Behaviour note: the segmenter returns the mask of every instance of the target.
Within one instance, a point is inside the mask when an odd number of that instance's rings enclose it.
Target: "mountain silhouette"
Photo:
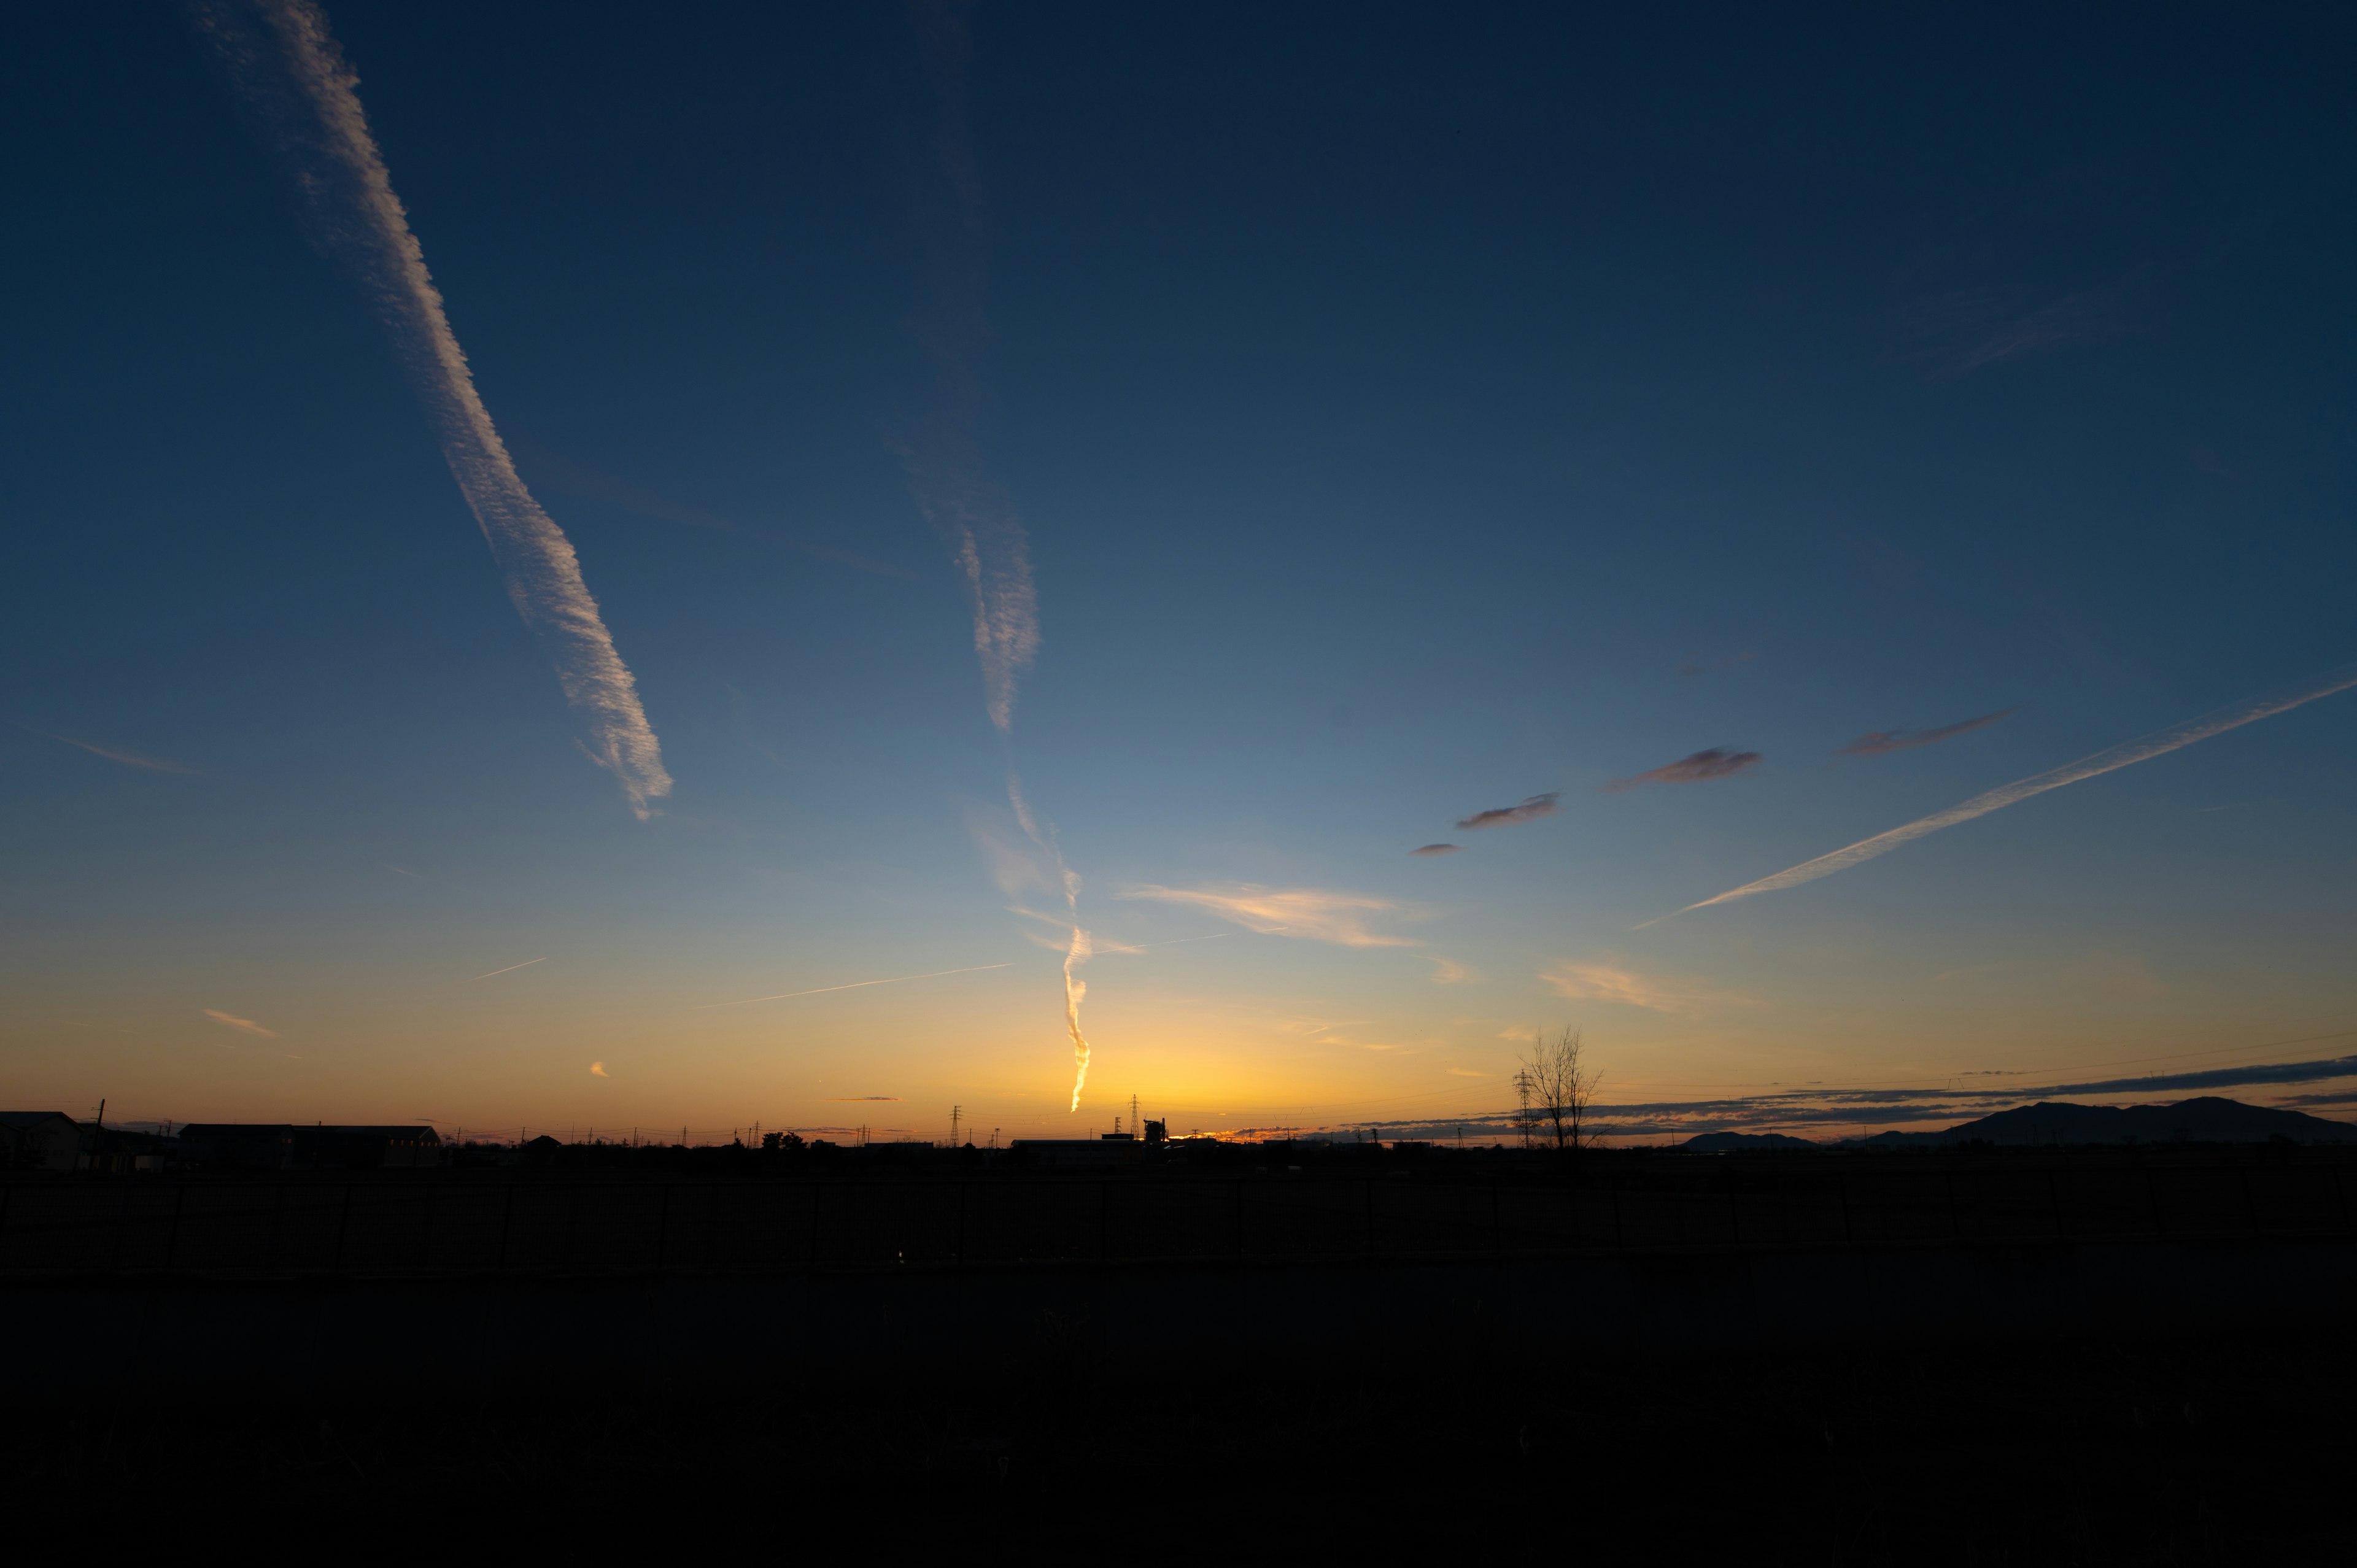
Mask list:
[[[1685,1152],[1717,1153],[1818,1149],[1825,1146],[1812,1140],[1778,1133],[1749,1133],[1736,1132],[1721,1132],[1697,1135],[1679,1146]]]
[[[2278,1136],[2301,1144],[2357,1143],[2357,1125],[2283,1109],[2261,1107],[2215,1096],[2191,1099],[2168,1105],[2104,1106],[2061,1102],[2042,1102],[2017,1107],[1938,1132],[1889,1132],[1852,1144],[1863,1147],[1921,1146],[1983,1142],[2003,1145],[2104,1144],[2184,1142],[2230,1144],[2264,1143]]]

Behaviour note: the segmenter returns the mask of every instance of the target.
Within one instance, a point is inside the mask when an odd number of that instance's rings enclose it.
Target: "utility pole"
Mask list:
[[[1133,1137],[1142,1138],[1142,1125],[1138,1119],[1138,1098],[1134,1092],[1131,1100],[1130,1130]]]

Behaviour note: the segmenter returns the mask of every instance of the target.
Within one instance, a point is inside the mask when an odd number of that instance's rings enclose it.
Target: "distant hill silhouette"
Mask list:
[[[1685,1152],[1708,1153],[1819,1149],[1825,1146],[1811,1140],[1777,1133],[1753,1133],[1721,1132],[1697,1135],[1679,1146]]]
[[[1888,1132],[1852,1144],[1866,1147],[1920,1146],[1982,1142],[2003,1145],[2159,1144],[2177,1142],[2236,1144],[2263,1143],[2276,1135],[2302,1144],[2357,1142],[2357,1125],[2288,1110],[2255,1106],[2221,1097],[2201,1097],[2167,1105],[2110,1106],[2044,1101],[2001,1112],[1939,1132]]]

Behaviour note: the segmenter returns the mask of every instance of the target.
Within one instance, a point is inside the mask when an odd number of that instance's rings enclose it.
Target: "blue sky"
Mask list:
[[[2352,1027],[2351,692],[1957,826],[1821,882],[1631,929],[1697,900],[2221,704],[2320,682],[2350,662],[2352,214],[2345,25],[2290,9],[1760,16],[1725,7],[1585,17],[1552,9],[983,6],[961,13],[333,5],[373,140],[515,472],[569,541],[673,784],[639,821],[485,547],[393,329],[289,179],[285,130],[173,10],[28,17],[6,72],[13,349],[0,372],[5,499],[0,1036],[21,1099],[186,1118],[434,1114],[445,1123],[836,1124],[870,1103],[925,1132],[959,1102],[1013,1130],[1102,1124],[1135,1091],[1189,1126],[1324,1125],[1495,1111],[1521,1029],[1582,1026],[1615,1086],[1649,1103],[1793,1081],[1878,1082],[2223,1049]],[[994,724],[942,486],[980,497],[982,554],[1028,570],[1039,643]],[[1093,1076],[1076,1112],[1061,969],[1080,927]],[[1710,749],[1760,757],[1724,777],[1604,789]],[[731,1009],[705,1003],[997,963],[1006,968]],[[1868,757],[1842,747],[2003,712],[1986,726]],[[1556,812],[1473,833],[1455,822],[1552,792]],[[221,13],[268,40],[271,6]]]

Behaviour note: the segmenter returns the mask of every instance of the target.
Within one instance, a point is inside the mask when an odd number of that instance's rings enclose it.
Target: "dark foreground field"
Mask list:
[[[188,1384],[154,1399],[125,1391],[16,1410],[4,1445],[21,1544],[36,1517],[91,1542],[190,1541],[214,1530],[344,1543],[331,1554],[373,1556],[380,1531],[456,1546],[517,1541],[696,1553],[758,1541],[780,1554],[855,1542],[885,1556],[939,1552],[989,1560],[1423,1553],[1555,1563],[1594,1549],[1660,1562],[1725,1552],[1771,1563],[2249,1562],[2271,1555],[2335,1557],[2344,1545],[2357,1351],[2330,1326],[2142,1338],[2074,1337],[1847,1351],[1839,1346],[1692,1359],[1592,1355],[1562,1315],[1514,1326],[1520,1358],[1473,1367],[1412,1342],[1345,1361],[1110,1363],[1051,1320],[994,1362],[910,1377],[882,1366],[780,1380],[534,1380],[446,1386],[348,1380],[300,1388]]]

